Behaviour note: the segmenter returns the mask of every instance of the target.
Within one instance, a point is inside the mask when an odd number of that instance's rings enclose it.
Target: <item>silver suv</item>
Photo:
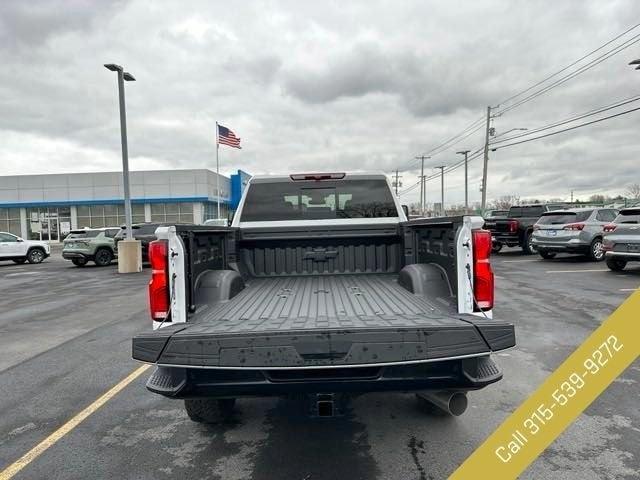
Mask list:
[[[634,207],[621,210],[618,216],[613,223],[605,227],[604,246],[607,266],[614,271],[619,271],[623,270],[629,261],[640,261],[640,207]]]
[[[545,212],[535,224],[531,241],[533,246],[544,260],[554,258],[557,253],[567,253],[587,255],[591,260],[600,261],[604,260],[603,240],[604,226],[612,222],[618,213],[614,208],[577,208],[568,210]]]

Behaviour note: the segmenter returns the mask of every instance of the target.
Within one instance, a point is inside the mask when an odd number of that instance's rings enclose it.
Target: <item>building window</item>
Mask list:
[[[91,228],[110,227],[117,227],[125,224],[124,204],[105,204],[103,205],[81,205],[77,206],[77,222],[78,228],[91,227]],[[144,204],[137,204],[132,204],[132,223],[144,223],[145,219],[144,210]]]
[[[193,203],[183,202],[185,203],[155,203],[151,204],[151,221],[155,223],[193,223]]]
[[[217,202],[208,202],[204,204],[204,220],[212,219],[216,219],[218,217],[217,212]],[[224,203],[220,203],[220,218],[227,218],[228,212],[228,205]]]
[[[8,232],[21,237],[20,214],[20,208],[0,208],[0,231]]]

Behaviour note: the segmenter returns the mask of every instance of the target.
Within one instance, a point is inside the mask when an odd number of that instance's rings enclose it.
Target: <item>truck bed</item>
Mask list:
[[[488,354],[492,351],[510,347],[516,342],[511,324],[459,313],[446,300],[415,295],[398,284],[398,274],[339,274],[328,275],[252,278],[241,292],[230,300],[201,308],[193,314],[188,324],[182,323],[137,336],[133,344],[133,356],[140,360],[166,365],[212,368],[279,368],[356,366],[378,364],[413,363]]]

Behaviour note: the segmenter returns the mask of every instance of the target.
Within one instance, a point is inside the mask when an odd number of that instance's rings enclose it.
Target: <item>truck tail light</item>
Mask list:
[[[508,229],[509,233],[513,233],[517,232],[519,224],[517,220],[509,220],[508,223]]]
[[[610,223],[612,224],[608,224],[603,227],[603,230],[605,233],[612,232],[616,229],[617,226],[618,225]]]
[[[476,305],[474,307],[474,311],[487,310],[492,309],[494,302],[494,275],[491,268],[490,259],[492,244],[491,233],[486,230],[473,230],[472,234],[473,246],[473,273],[474,279],[473,286]]]
[[[148,256],[152,271],[148,289],[149,297],[150,314],[152,319],[158,321],[169,321],[170,300],[169,296],[168,245],[168,240],[156,240],[149,243]]]
[[[583,223],[572,223],[567,225],[562,229],[564,230],[577,231],[582,231],[585,226],[585,224]]]

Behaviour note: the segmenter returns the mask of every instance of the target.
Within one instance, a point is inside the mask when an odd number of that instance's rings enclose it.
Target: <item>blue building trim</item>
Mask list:
[[[232,174],[230,177],[231,187],[231,191],[230,208],[234,210],[237,209],[242,196],[242,194],[251,176],[250,174],[239,169],[236,174]]]
[[[124,199],[101,199],[99,200],[82,200],[60,201],[21,202],[0,203],[0,208],[22,208],[45,207],[58,207],[84,205],[124,204]],[[217,198],[201,197],[182,197],[178,198],[158,197],[156,198],[132,198],[131,202],[135,204],[174,203],[197,202],[216,202]],[[226,204],[230,203],[230,199],[220,199],[221,203]]]

